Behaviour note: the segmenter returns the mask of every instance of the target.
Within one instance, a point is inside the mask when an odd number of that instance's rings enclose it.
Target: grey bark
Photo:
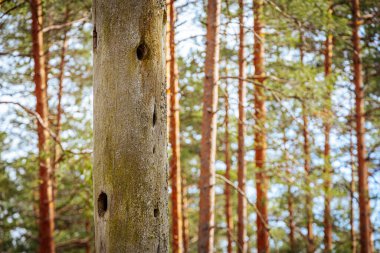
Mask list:
[[[93,173],[94,189],[95,246],[98,253],[112,252],[168,252],[168,196],[167,191],[168,169],[167,162],[166,99],[164,39],[166,16],[164,0],[145,0],[133,1],[111,0],[94,0],[93,6],[94,28],[93,38],[94,46],[94,169]]]

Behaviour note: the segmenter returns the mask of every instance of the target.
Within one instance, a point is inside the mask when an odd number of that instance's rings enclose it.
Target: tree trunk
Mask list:
[[[246,84],[244,80],[246,77],[246,71],[245,73],[246,65],[244,48],[245,46],[245,39],[244,16],[244,0],[239,0],[239,6],[240,10],[239,15],[239,51],[238,55],[239,59],[239,88],[238,92],[239,98],[239,103],[238,110],[239,108],[238,131],[238,186],[245,194],[246,182],[246,172],[245,149],[245,139],[246,129],[245,125],[246,117],[245,113],[246,93]],[[247,253],[246,233],[247,234],[246,228],[247,212],[247,200],[242,194],[238,194],[238,215],[237,230],[238,228],[237,237],[237,247],[239,253]]]
[[[47,90],[47,86],[45,68],[45,63],[43,47],[43,35],[42,31],[43,17],[41,0],[31,0],[30,3],[32,18],[32,36],[33,48],[34,70],[35,93],[36,99],[36,111],[40,116],[45,126],[44,126],[39,122],[37,123],[38,141],[39,157],[39,212],[39,253],[51,253],[55,252],[54,235],[54,207],[52,187],[50,162],[49,153],[49,134],[47,129],[48,125],[48,111]]]
[[[353,132],[353,128],[352,124],[354,119],[353,118],[353,114],[350,123],[351,128],[350,129],[350,146],[349,150],[350,154],[351,175],[350,190],[350,228],[351,244],[351,248],[353,253],[356,253],[357,249],[356,236],[354,222],[355,222],[354,205],[355,200],[354,195],[355,191],[355,170],[354,149]]]
[[[314,252],[314,244],[313,221],[313,200],[311,191],[310,180],[310,167],[311,159],[309,139],[308,121],[307,108],[305,102],[306,101],[302,101],[302,113],[303,127],[302,129],[304,141],[303,145],[304,157],[304,162],[306,193],[306,216],[307,222],[306,220],[307,232],[307,252],[310,253]],[[304,33],[301,29],[300,34],[300,62],[303,67],[304,61],[303,63],[304,55]]]
[[[370,209],[370,204],[368,186],[368,171],[365,160],[366,156],[365,139],[365,123],[364,100],[364,95],[362,73],[361,51],[359,31],[360,27],[360,0],[352,0],[352,13],[353,21],[352,30],[353,50],[354,48],[353,56],[354,80],[356,101],[356,113],[355,117],[356,123],[357,150],[358,162],[358,176],[359,184],[358,182],[359,199],[360,221],[360,236],[361,252],[364,253],[372,252],[371,232]]]
[[[324,252],[327,253],[332,251],[332,220],[330,208],[331,196],[331,174],[330,147],[331,114],[331,90],[330,86],[329,79],[331,72],[332,61],[333,37],[331,34],[327,34],[325,45],[325,57],[324,61],[325,73],[325,79],[327,87],[327,91],[326,102],[327,102],[326,109],[324,124],[324,135],[325,139],[324,150],[324,190],[325,194],[324,205],[325,205],[324,212]],[[332,9],[329,9],[330,14],[331,13]]]
[[[175,49],[175,21],[176,17],[174,1],[170,1],[169,14],[170,31],[169,36],[170,60],[170,127],[170,136],[169,140],[171,145],[172,155],[170,162],[171,183],[172,219],[172,253],[181,253],[183,245],[182,240],[182,226],[181,187],[181,176],[180,153],[179,126],[179,112],[178,89],[178,74]]]
[[[165,36],[166,42],[165,40],[166,46],[165,54],[166,60],[166,65],[165,63],[166,71],[166,79],[165,77],[166,83],[167,104],[167,136],[169,139],[170,133],[169,134],[170,128],[170,79],[171,60],[170,49],[170,37],[171,29],[170,16],[170,12],[171,4],[172,0],[166,0],[166,5],[167,9],[166,10],[167,12],[166,17],[167,21],[166,26],[166,32]]]
[[[229,113],[228,115],[229,107],[229,103],[228,86],[226,83],[225,96],[224,95],[225,102],[225,117],[224,121],[225,125],[225,141],[224,139],[225,148],[224,152],[226,168],[225,173],[225,178],[230,180],[231,163],[230,156],[229,130]],[[232,253],[232,244],[233,240],[232,236],[233,228],[232,211],[231,196],[231,189],[229,184],[225,182],[225,212],[227,227],[227,252]]]
[[[215,171],[216,133],[217,124],[216,123],[216,116],[218,97],[218,89],[219,69],[218,65],[219,57],[219,36],[220,14],[221,4],[220,0],[209,0],[207,8],[207,24],[205,70],[204,88],[203,105],[201,149],[200,154],[201,168],[199,184],[200,190],[199,218],[198,241],[198,252],[202,253],[209,252],[213,252],[214,234],[214,215],[215,193]]]
[[[292,182],[290,181],[287,186],[287,194],[288,214],[289,238],[289,243],[291,252],[295,252],[296,250],[295,246],[296,246],[295,237],[295,233],[294,212],[294,202],[292,190]],[[288,179],[290,180],[291,174],[290,169],[288,163],[288,159],[287,140],[288,142],[286,135],[286,128],[284,125],[283,130],[284,130],[283,134],[284,154],[285,166],[285,170],[287,178]]]
[[[182,194],[181,192],[182,197],[181,201],[182,211],[182,220],[183,218],[182,227],[183,225],[182,229],[183,233],[182,232],[183,238],[183,249],[184,253],[187,253],[189,249],[189,223],[187,213],[187,205],[188,207],[187,200],[187,190],[186,179],[184,176],[184,174],[182,174],[181,179],[181,188]]]
[[[59,69],[58,86],[58,91],[57,95],[58,101],[56,111],[57,115],[56,116],[56,127],[55,131],[56,139],[54,143],[53,150],[52,172],[53,188],[53,199],[55,200],[57,193],[57,186],[56,173],[59,168],[59,164],[61,159],[61,150],[58,142],[62,139],[60,137],[62,126],[61,120],[63,111],[62,108],[63,83],[64,79],[65,61],[66,51],[68,46],[67,31],[65,29],[64,35],[61,52],[61,60]]]
[[[155,252],[168,252],[168,183],[166,113],[165,55],[164,51],[165,35],[165,1],[107,1],[95,0],[93,10],[94,28],[94,170],[95,246],[97,252]]]
[[[262,217],[262,220],[258,214],[256,219],[257,227],[257,245],[258,253],[264,253],[269,252],[269,235],[265,225],[268,223],[267,204],[268,178],[265,172],[266,148],[266,142],[265,123],[266,119],[265,98],[264,90],[262,86],[265,79],[264,54],[264,34],[262,30],[264,25],[262,20],[263,10],[263,0],[254,0],[253,9],[254,7],[254,56],[255,80],[259,85],[255,85],[254,99],[256,124],[259,130],[256,130],[254,136],[255,161],[256,171],[257,208]]]
[[[314,252],[314,244],[313,221],[313,202],[310,184],[310,147],[309,140],[308,121],[307,111],[306,107],[305,102],[302,102],[302,107],[303,129],[303,134],[304,142],[303,146],[304,154],[304,168],[305,172],[306,194],[306,216],[307,222],[306,220],[307,232],[307,252],[309,253]]]

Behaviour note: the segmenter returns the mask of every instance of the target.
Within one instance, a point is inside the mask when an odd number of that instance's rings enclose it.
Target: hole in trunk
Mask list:
[[[157,208],[155,209],[154,210],[154,217],[158,217],[159,213],[159,209]]]
[[[98,198],[98,213],[100,217],[103,217],[105,213],[107,210],[108,201],[107,200],[107,194],[103,192],[101,192]]]
[[[154,105],[153,120],[153,126],[155,126],[157,120],[156,105]]]
[[[148,49],[145,43],[144,42],[140,44],[137,48],[136,53],[138,60],[140,60],[140,61],[145,59],[147,55],[148,51]]]

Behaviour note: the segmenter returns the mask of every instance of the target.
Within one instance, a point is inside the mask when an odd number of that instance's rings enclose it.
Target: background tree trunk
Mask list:
[[[355,165],[354,150],[353,131],[354,127],[353,126],[354,116],[352,112],[352,116],[350,120],[350,145],[349,149],[350,157],[351,172],[350,193],[350,226],[351,246],[352,252],[355,253],[357,252],[357,248],[356,235],[354,221],[355,221],[354,202],[356,201],[354,195],[356,190],[355,189]]]
[[[176,60],[175,43],[175,27],[176,11],[173,0],[170,1],[169,14],[170,31],[169,35],[170,63],[170,128],[169,132],[170,136],[169,140],[171,145],[172,155],[170,165],[172,193],[171,198],[172,203],[171,207],[172,211],[172,249],[173,253],[181,253],[183,245],[182,240],[182,226],[181,187],[181,175],[180,152],[179,123],[179,112],[178,89],[178,73]]]
[[[325,138],[324,151],[324,186],[325,198],[324,202],[325,206],[324,211],[324,252],[328,253],[332,251],[332,219],[330,210],[331,194],[331,174],[330,147],[331,115],[332,117],[331,106],[331,91],[329,79],[331,72],[333,49],[333,37],[331,34],[327,34],[325,45],[325,60],[324,64],[325,70],[325,78],[327,87],[326,102],[327,103],[324,124],[324,134]],[[332,9],[329,9],[330,14]]]
[[[34,67],[35,96],[36,98],[36,111],[40,116],[44,123],[44,127],[40,122],[37,123],[39,159],[39,228],[39,249],[40,253],[51,253],[55,252],[54,235],[54,207],[50,164],[49,151],[48,117],[47,86],[45,68],[45,63],[43,46],[44,44],[42,28],[43,26],[42,5],[41,0],[31,0],[30,3],[32,18],[32,35]]]
[[[187,198],[187,185],[185,176],[182,170],[181,183],[181,187],[182,195],[181,193],[182,198],[181,201],[182,213],[182,217],[183,223],[182,221],[183,249],[184,253],[187,253],[189,249],[189,222],[187,214],[188,205]]]
[[[201,168],[199,184],[200,190],[199,218],[198,241],[198,250],[200,253],[209,252],[213,252],[214,236],[214,215],[215,193],[215,161],[217,124],[216,123],[216,114],[218,98],[218,89],[219,69],[218,65],[219,57],[219,36],[220,14],[221,3],[220,0],[209,0],[207,8],[207,23],[205,71],[203,105],[201,151],[200,152]]]
[[[303,143],[304,157],[305,183],[306,185],[306,219],[307,233],[307,252],[310,253],[314,252],[314,244],[313,221],[313,202],[310,184],[310,146],[309,141],[308,120],[307,111],[306,107],[305,102],[302,102],[303,131],[304,145]]]
[[[265,122],[266,118],[265,99],[264,88],[260,85],[263,85],[265,78],[264,53],[264,34],[262,29],[264,25],[262,20],[264,0],[254,0],[253,9],[254,7],[254,56],[255,80],[259,85],[255,85],[254,90],[254,100],[255,112],[256,128],[254,136],[255,162],[256,170],[256,178],[257,206],[258,210],[266,224],[257,216],[256,220],[257,226],[257,245],[258,253],[264,253],[269,252],[269,235],[266,226],[268,222],[267,205],[268,201],[267,197],[268,185],[268,178],[265,172],[266,150],[267,145],[266,143]]]
[[[229,104],[228,85],[226,84],[225,94],[224,98],[225,106],[225,120],[224,118],[225,131],[224,146],[225,144],[224,154],[226,167],[225,174],[226,179],[230,180],[231,164],[230,153],[229,130],[229,113],[228,115],[229,108]],[[227,252],[232,253],[232,244],[233,240],[232,236],[233,228],[232,209],[231,196],[231,189],[229,184],[225,182],[225,214],[227,226]]]
[[[245,39],[244,16],[244,0],[239,0],[239,6],[240,10],[239,15],[239,51],[238,55],[239,59],[238,61],[239,67],[239,104],[238,108],[239,112],[238,127],[238,186],[245,194],[246,188],[246,172],[245,149],[245,138],[246,130],[245,126],[246,116],[245,112],[246,94],[246,82],[243,80],[246,79],[246,73],[245,71],[246,65],[244,48],[245,46]],[[242,194],[238,194],[238,205],[237,240],[238,252],[243,253],[247,252],[246,234],[247,234],[246,228],[247,212],[247,200]]]
[[[313,221],[313,199],[311,191],[310,182],[310,169],[311,164],[309,136],[308,123],[307,107],[305,101],[302,101],[302,117],[303,125],[302,130],[304,141],[303,145],[304,157],[305,182],[306,188],[306,215],[307,237],[307,252],[310,253],[314,252],[314,244]],[[304,33],[301,29],[300,34],[300,61],[302,67],[304,63]]]
[[[370,211],[370,206],[368,186],[368,170],[366,165],[365,130],[364,94],[362,72],[361,51],[359,31],[360,25],[360,0],[352,0],[352,14],[353,22],[352,27],[353,53],[353,60],[354,76],[356,112],[355,118],[356,122],[357,151],[358,161],[358,176],[359,184],[358,182],[359,199],[360,221],[360,236],[361,252],[364,253],[372,252]]]
[[[283,130],[284,130],[283,134],[284,156],[285,166],[286,178],[290,180],[287,184],[287,192],[288,216],[289,238],[289,244],[291,252],[297,251],[296,250],[295,232],[294,211],[294,200],[292,190],[292,184],[291,173],[288,162],[289,158],[288,156],[287,143],[288,140],[286,134],[286,126],[284,123]],[[283,123],[285,121],[284,117],[283,119]]]
[[[93,6],[94,30],[94,161],[95,241],[96,252],[168,252],[168,181],[168,171],[166,146],[167,142],[166,105],[165,60],[164,46],[165,40],[165,1],[144,0],[140,1],[107,1],[95,0]]]

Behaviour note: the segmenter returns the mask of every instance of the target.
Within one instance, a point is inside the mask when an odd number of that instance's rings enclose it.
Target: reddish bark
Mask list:
[[[58,80],[59,80],[58,87],[58,91],[57,95],[58,101],[56,111],[57,111],[56,122],[56,132],[55,130],[56,139],[54,143],[54,149],[52,165],[52,169],[53,191],[53,199],[57,198],[56,197],[57,188],[56,173],[59,168],[59,164],[61,156],[61,151],[59,145],[60,140],[61,140],[60,136],[62,127],[62,123],[61,120],[63,111],[62,108],[63,83],[64,79],[65,59],[66,52],[68,45],[67,35],[67,31],[65,31],[63,41],[61,52],[61,60],[59,69],[59,73]],[[67,16],[68,18],[68,11]]]
[[[49,140],[49,133],[39,121],[37,124],[39,156],[39,193],[40,197],[39,202],[39,253],[50,253],[55,252],[54,235],[54,208],[50,167],[49,148],[48,142]],[[36,111],[40,116],[46,126],[48,126],[48,113],[47,90],[47,86],[45,68],[45,63],[43,47],[42,18],[42,7],[41,0],[31,0],[30,3],[32,18],[32,36],[33,48],[34,70],[35,93],[36,99]]]
[[[354,223],[355,219],[354,208],[355,196],[354,198],[355,188],[355,168],[354,149],[353,132],[351,127],[350,132],[350,146],[349,150],[350,154],[351,175],[350,190],[350,228],[351,244],[351,248],[353,253],[356,253],[357,250],[356,235]],[[354,119],[352,117],[351,122],[352,123]]]
[[[355,109],[356,113],[355,117],[356,123],[357,150],[358,162],[358,181],[360,224],[360,248],[362,253],[372,252],[371,228],[370,213],[370,205],[368,185],[368,170],[365,159],[366,158],[365,137],[365,123],[364,100],[363,80],[362,73],[361,51],[359,31],[360,27],[360,0],[352,0],[352,13],[353,23],[352,27],[353,53],[354,82],[355,90]]]
[[[304,168],[305,172],[306,192],[306,206],[307,240],[308,238],[307,245],[307,252],[309,253],[314,252],[314,244],[313,221],[313,203],[311,191],[310,186],[310,148],[309,139],[308,122],[308,118],[306,110],[306,106],[304,102],[302,104],[303,131],[304,145],[303,143],[304,157]]]
[[[228,253],[232,253],[232,244],[233,240],[232,236],[233,228],[232,211],[231,198],[231,189],[229,184],[225,182],[225,212],[227,227],[227,251]],[[229,117],[228,113],[229,109],[229,97],[227,88],[227,84],[226,86],[225,95],[224,100],[225,98],[225,121],[225,141],[224,139],[225,149],[224,151],[226,168],[225,174],[225,178],[229,180],[230,180],[231,163],[230,156],[229,130]]]
[[[269,234],[266,228],[266,224],[268,223],[267,198],[268,184],[268,178],[265,172],[266,148],[266,140],[265,123],[266,119],[265,98],[264,90],[262,86],[264,83],[265,78],[264,55],[264,39],[262,15],[263,15],[263,0],[254,0],[253,10],[254,8],[254,56],[255,80],[259,85],[255,85],[254,101],[255,109],[255,118],[259,130],[255,131],[254,138],[255,159],[256,173],[257,208],[262,217],[262,220],[258,214],[256,219],[257,227],[257,245],[258,253],[264,253],[269,252]]]
[[[292,190],[292,186],[291,182],[288,182],[287,196],[288,210],[288,217],[289,237],[289,243],[291,252],[294,252],[296,244],[295,239],[295,232],[294,211],[294,202]],[[284,130],[283,134],[284,154],[285,166],[285,170],[287,178],[288,179],[290,180],[291,176],[290,168],[289,167],[288,163],[288,159],[287,140],[288,142],[286,135],[286,128],[284,125],[283,130]]]
[[[304,101],[302,103],[302,115],[303,125],[302,130],[304,141],[303,145],[304,157],[305,182],[306,184],[306,199],[305,203],[306,207],[306,215],[307,237],[307,252],[310,253],[314,252],[314,244],[313,221],[313,201],[310,187],[310,165],[311,161],[310,152],[309,136],[308,125],[308,118],[306,105]],[[300,62],[303,67],[304,51],[304,40],[305,40],[303,31],[300,31]]]
[[[245,113],[246,93],[246,84],[244,80],[246,79],[246,71],[245,73],[246,65],[244,48],[245,46],[245,39],[244,16],[244,0],[239,0],[239,6],[240,10],[239,15],[239,51],[238,55],[239,59],[239,102],[238,139],[238,186],[245,194],[246,188],[246,172],[245,149],[245,141],[246,129],[245,125],[246,117]],[[242,194],[238,194],[238,210],[237,235],[238,253],[247,252],[246,234],[247,206],[247,200]]]
[[[186,179],[183,174],[181,177],[181,185],[182,197],[181,201],[182,211],[182,217],[183,221],[182,224],[182,228],[183,234],[182,232],[183,238],[183,252],[186,253],[188,252],[189,248],[189,223],[187,213],[187,205],[188,207],[187,200],[187,192]]]
[[[328,34],[326,38],[325,45],[325,59],[324,63],[325,73],[325,77],[327,88],[327,96],[326,100],[327,104],[326,109],[324,124],[324,134],[325,138],[324,151],[324,190],[325,194],[324,205],[325,205],[324,212],[324,252],[328,253],[332,251],[332,220],[330,208],[331,196],[331,174],[330,147],[330,138],[331,124],[330,120],[331,116],[331,94],[328,80],[331,73],[332,60],[333,38],[332,34]],[[331,12],[331,9],[328,10]]]
[[[200,152],[201,168],[199,184],[200,192],[198,241],[198,252],[213,252],[214,232],[214,215],[215,193],[215,169],[216,133],[217,124],[216,123],[216,115],[218,96],[218,80],[219,76],[218,72],[219,50],[219,33],[221,0],[209,0],[207,8],[207,24],[205,70],[204,88],[203,105],[201,150]]]
[[[170,25],[169,38],[170,60],[170,109],[170,122],[169,139],[172,151],[172,156],[170,161],[171,181],[171,185],[172,191],[171,195],[172,207],[172,251],[175,253],[181,253],[183,244],[182,241],[183,238],[182,233],[182,225],[181,186],[181,176],[180,153],[179,126],[179,112],[178,89],[178,74],[175,49],[175,21],[176,15],[175,10],[174,1],[170,1],[169,6],[169,21]]]
[[[165,35],[166,43],[165,41],[166,49],[165,51],[166,55],[166,65],[165,63],[166,71],[166,85],[167,105],[167,135],[169,139],[170,133],[169,134],[170,128],[170,67],[171,63],[170,48],[170,29],[171,31],[170,22],[170,13],[171,3],[170,5],[171,0],[166,0],[166,6],[167,12],[169,15],[167,13],[166,17],[166,37]]]

